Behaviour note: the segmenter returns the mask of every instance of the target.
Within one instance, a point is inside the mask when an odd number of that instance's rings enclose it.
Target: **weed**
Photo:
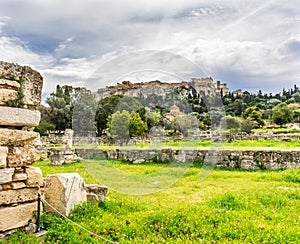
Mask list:
[[[243,205],[242,201],[238,197],[231,193],[226,193],[220,197],[216,197],[211,200],[211,205],[214,207],[219,208],[223,208],[227,210],[235,210],[239,209],[244,206]]]
[[[22,99],[24,98],[24,93],[22,85],[23,81],[21,78],[20,80],[17,81],[20,83],[20,86],[18,90],[17,98],[12,100],[9,100],[7,103],[8,106],[11,107],[16,107],[20,108],[23,107]]]
[[[289,169],[285,171],[284,171],[282,175],[284,180],[290,182],[300,183],[300,171],[298,170]]]

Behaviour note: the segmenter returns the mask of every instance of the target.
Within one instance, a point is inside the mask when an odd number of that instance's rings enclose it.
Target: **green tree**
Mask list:
[[[155,111],[151,112],[147,112],[145,118],[146,116],[146,120],[148,127],[148,129],[152,129],[150,128],[160,125],[162,122],[162,117],[160,112],[158,111]]]
[[[255,121],[256,121],[258,126],[262,126],[264,125],[264,121],[263,121],[261,112],[259,110],[256,106],[253,106],[249,107],[243,112],[241,116],[245,119],[250,118]]]
[[[197,117],[190,114],[182,116],[177,116],[175,117],[175,121],[177,125],[178,130],[186,137],[190,135],[188,134],[191,132],[199,129],[199,121]]]
[[[279,104],[281,105],[277,105],[272,111],[272,121],[281,126],[287,123],[293,122],[293,113],[291,109],[290,110],[286,104]]]
[[[51,94],[49,98],[45,99],[48,106],[40,106],[39,110],[40,110],[42,117],[42,121],[45,121],[54,124],[57,130],[64,130],[67,128],[71,128],[72,126],[73,107],[76,96],[83,88],[74,88],[71,86],[63,86],[57,85],[55,92]]]
[[[251,118],[249,117],[245,118],[247,119],[242,119],[241,124],[241,131],[245,132],[249,134],[251,133],[252,129],[256,128],[257,126],[257,122]]]
[[[129,123],[129,132],[130,136],[139,136],[143,134],[144,134],[148,129],[147,123],[142,120],[139,113],[137,112],[133,112],[131,115]]]
[[[112,136],[116,141],[120,142],[121,145],[128,142],[130,138],[129,135],[129,131],[130,115],[128,111],[125,110],[121,112],[119,111],[118,111],[110,116],[109,115],[108,123],[107,125]]]
[[[54,131],[55,129],[55,125],[46,121],[42,121],[35,129],[36,132],[39,132],[41,136],[45,136],[47,135],[47,131]]]
[[[141,108],[143,107],[141,103],[136,99],[132,97],[124,96],[119,102],[116,107],[115,110],[116,111],[121,111],[125,110],[129,112],[129,113],[137,111]],[[142,114],[142,111],[141,112]]]
[[[224,128],[232,130],[235,130],[240,129],[241,125],[241,123],[240,118],[236,117],[234,117],[229,115],[222,118],[221,123],[221,127]]]
[[[95,136],[96,132],[96,125],[95,118],[97,103],[95,97],[95,95],[90,91],[85,89],[81,89],[81,91],[77,93],[76,98],[76,102],[74,101],[73,115],[72,122],[72,127],[74,131],[77,136]]]
[[[292,96],[295,102],[300,103],[300,92],[296,92],[298,93],[294,93]]]
[[[108,117],[113,114],[116,110],[116,107],[119,103],[123,97],[122,95],[111,95],[113,96],[106,97],[100,100],[97,107],[95,121],[96,119],[96,124],[98,135],[101,135],[103,131],[103,130],[107,128]]]

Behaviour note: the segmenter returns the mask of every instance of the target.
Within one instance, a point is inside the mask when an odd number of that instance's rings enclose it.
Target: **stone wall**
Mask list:
[[[29,221],[33,220],[33,211],[37,209],[37,195],[43,182],[42,175],[40,169],[29,166],[37,160],[37,153],[35,148],[31,143],[34,139],[38,137],[38,133],[34,132],[33,128],[39,124],[40,118],[40,113],[37,109],[40,104],[41,95],[43,80],[41,75],[37,72],[26,66],[21,66],[4,62],[0,62],[0,237],[10,232],[15,229],[28,225]]]
[[[76,149],[77,153],[82,157],[86,158],[105,159],[122,160],[137,163],[153,161],[175,161],[185,163],[187,162],[198,161],[202,162],[210,158],[215,157],[216,159],[216,167],[240,168],[247,169],[268,169],[272,170],[292,168],[300,168],[300,150],[294,151],[290,150],[290,151],[285,150],[281,151],[275,150],[225,150],[218,151],[202,149],[203,150],[174,150],[170,148],[166,148],[162,149],[132,150],[123,150],[119,149],[103,151],[98,149]]]

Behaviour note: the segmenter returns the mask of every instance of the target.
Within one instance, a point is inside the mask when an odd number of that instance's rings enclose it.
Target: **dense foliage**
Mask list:
[[[84,131],[93,131],[99,135],[111,130],[110,119],[113,114],[117,112],[128,111],[134,118],[135,123],[129,123],[127,129],[130,136],[139,136],[146,132],[150,131],[152,127],[161,126],[167,129],[181,132],[187,134],[187,125],[189,124],[194,127],[194,117],[198,120],[196,127],[202,129],[206,129],[223,124],[225,128],[245,131],[249,132],[256,127],[262,127],[266,121],[273,122],[281,126],[290,122],[300,122],[300,89],[295,85],[293,89],[285,90],[277,94],[264,94],[260,91],[256,94],[252,94],[246,91],[239,95],[230,93],[221,97],[207,96],[203,94],[197,94],[193,88],[180,87],[162,97],[155,94],[150,94],[146,97],[142,96],[138,99],[119,95],[113,95],[96,101],[95,96],[89,91],[83,88],[74,88],[70,86],[57,87],[55,92],[46,100],[47,106],[41,106],[40,110],[42,114],[42,124],[36,129],[42,134],[51,129],[62,130],[76,126]],[[184,115],[170,117],[168,114],[173,104],[176,104]],[[185,90],[185,95],[181,92]]]

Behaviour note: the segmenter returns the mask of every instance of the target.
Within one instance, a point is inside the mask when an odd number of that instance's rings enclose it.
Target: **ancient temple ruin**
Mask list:
[[[33,131],[34,127],[38,125],[40,120],[40,113],[37,109],[40,104],[43,81],[42,76],[36,71],[27,66],[22,66],[4,62],[0,62],[0,237],[16,229],[27,226],[29,222],[34,222],[33,213],[37,208],[37,195],[43,182],[41,170],[30,166],[38,159],[36,149],[31,143],[34,139],[38,137],[38,133]]]

